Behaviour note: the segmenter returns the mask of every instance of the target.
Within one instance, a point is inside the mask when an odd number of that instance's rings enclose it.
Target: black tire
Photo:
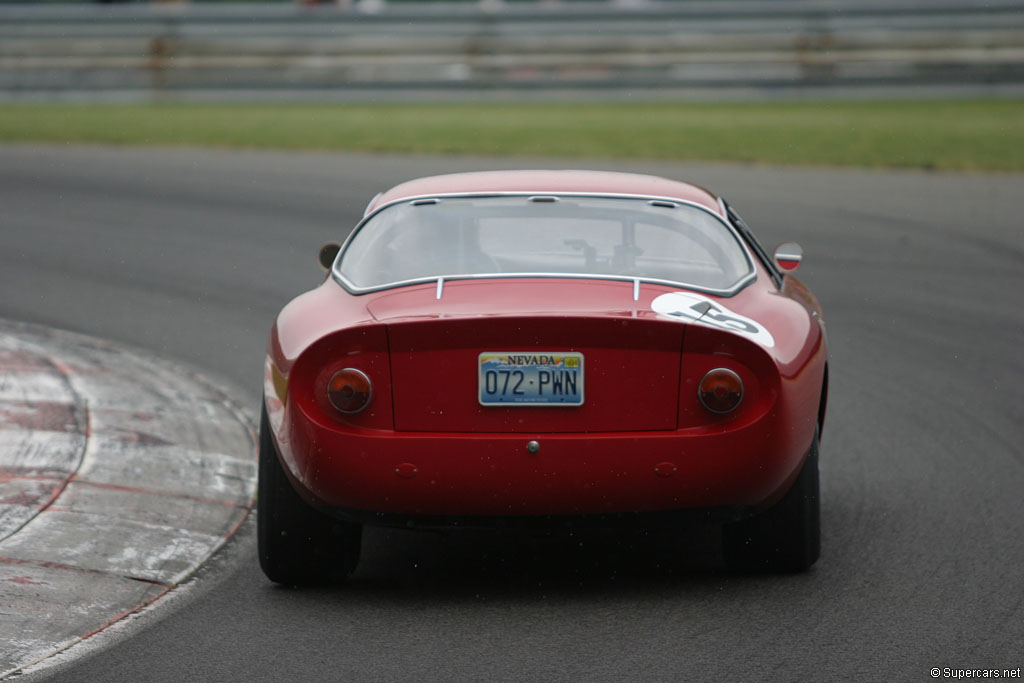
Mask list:
[[[750,572],[804,572],[816,562],[820,554],[820,511],[818,459],[819,441],[816,431],[809,453],[798,477],[784,497],[773,507],[753,517],[722,527],[723,553],[726,565],[731,569]]]
[[[361,544],[361,525],[335,519],[308,505],[295,491],[282,468],[270,433],[265,405],[262,409],[259,439],[259,468],[257,510],[258,551],[261,569],[272,582],[290,585],[306,585],[343,582],[354,571],[359,559]]]

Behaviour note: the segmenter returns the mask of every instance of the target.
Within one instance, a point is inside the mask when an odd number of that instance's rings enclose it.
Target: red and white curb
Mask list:
[[[104,341],[33,325],[0,320],[0,678],[63,650],[157,599],[188,577],[237,530],[252,507],[256,478],[253,426],[223,391],[190,369]]]

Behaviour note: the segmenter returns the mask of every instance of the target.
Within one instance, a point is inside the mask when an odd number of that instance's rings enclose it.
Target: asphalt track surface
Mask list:
[[[20,680],[90,681],[275,680],[434,681],[930,680],[932,667],[1015,669],[1024,665],[1024,363],[1021,352],[1024,337],[1024,177],[1010,176],[606,162],[587,166],[648,171],[705,184],[730,199],[767,244],[795,238],[807,254],[800,273],[824,304],[831,344],[831,395],[822,446],[823,556],[810,573],[794,576],[743,576],[721,571],[711,534],[547,540],[442,536],[401,531],[369,531],[364,542],[364,561],[347,587],[295,590],[273,586],[258,569],[251,521],[179,597],[96,639],[93,648]],[[321,278],[313,257],[321,242],[342,237],[374,193],[408,177],[468,169],[581,166],[580,162],[57,147],[0,147],[0,316],[67,328],[138,346],[197,367],[238,386],[239,401],[257,410],[265,333],[279,307]]]

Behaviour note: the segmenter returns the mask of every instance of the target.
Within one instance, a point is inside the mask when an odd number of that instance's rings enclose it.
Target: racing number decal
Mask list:
[[[742,316],[703,296],[687,293],[675,292],[657,296],[652,303],[652,308],[656,313],[677,319],[698,323],[730,331],[749,338],[763,346],[770,348],[774,346],[774,339],[769,331],[752,319]]]
[[[714,304],[709,303],[701,303],[690,306],[690,310],[702,315],[705,319],[709,319],[714,321],[725,327],[729,327],[737,331],[744,332],[751,334],[757,334],[759,330],[757,326],[745,319],[734,316],[726,315],[720,307]]]

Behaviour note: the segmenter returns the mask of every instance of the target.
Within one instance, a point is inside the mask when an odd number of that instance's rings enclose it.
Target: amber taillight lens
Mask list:
[[[721,414],[731,412],[739,406],[743,397],[743,383],[738,374],[731,370],[724,368],[716,368],[706,373],[700,383],[698,391],[699,398],[703,406],[711,412]]]
[[[352,368],[345,368],[334,374],[329,381],[327,391],[330,402],[338,411],[348,414],[357,413],[366,408],[372,396],[372,386],[369,377],[360,370]]]

